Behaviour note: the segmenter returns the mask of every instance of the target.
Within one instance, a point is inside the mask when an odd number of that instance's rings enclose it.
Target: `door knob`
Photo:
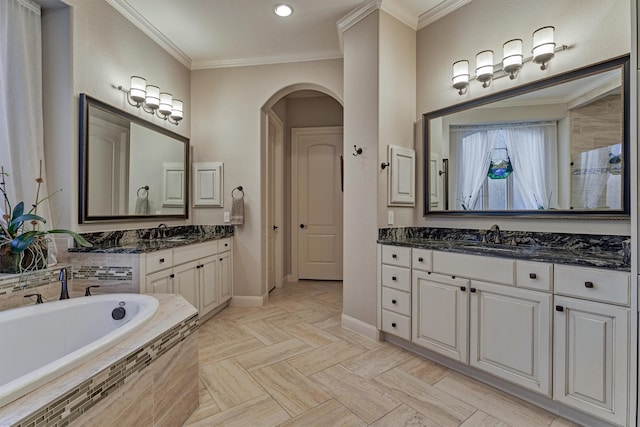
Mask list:
[[[302,229],[303,229],[307,226],[304,224],[300,224],[299,228],[300,227]]]
[[[275,225],[273,225],[273,230],[277,230],[279,227]]]

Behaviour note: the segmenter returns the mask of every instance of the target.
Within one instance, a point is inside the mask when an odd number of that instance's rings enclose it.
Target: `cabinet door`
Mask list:
[[[200,287],[200,300],[201,304],[200,311],[201,316],[209,312],[219,305],[219,289],[217,271],[217,256],[212,256],[204,259],[200,260],[197,267]]]
[[[223,303],[229,300],[232,296],[232,285],[233,281],[232,270],[232,263],[231,252],[227,251],[217,255],[218,257],[217,271],[218,275],[218,284],[220,292],[219,297],[219,302]]]
[[[468,280],[435,274],[431,274],[414,270],[412,285],[413,299],[412,322],[412,341],[416,344],[464,363],[468,363]]]
[[[620,425],[626,425],[628,395],[627,391],[628,351],[629,309],[618,307],[612,305],[564,297],[555,297],[556,310],[554,314],[554,399],[573,407]]]
[[[171,269],[167,270],[164,270],[154,273],[147,275],[145,279],[146,291],[150,293],[173,293],[172,282],[172,273]]]
[[[551,305],[552,295],[547,293],[525,290],[482,282],[471,281],[470,326],[470,364],[478,368],[537,392],[551,397]]]
[[[182,296],[191,304],[195,307],[199,309],[199,291],[197,269],[198,262],[194,261],[189,263],[183,264],[174,268],[173,291]]]

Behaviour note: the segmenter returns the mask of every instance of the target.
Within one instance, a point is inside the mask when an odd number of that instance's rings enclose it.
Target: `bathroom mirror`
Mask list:
[[[623,217],[629,215],[629,58],[625,56],[433,112],[423,115],[424,137],[424,161],[425,215],[532,215],[556,217],[560,215]]]
[[[80,160],[79,193],[80,223],[100,221],[104,222],[142,220],[168,218],[188,218],[188,207],[189,139],[106,104],[85,94],[80,94]]]

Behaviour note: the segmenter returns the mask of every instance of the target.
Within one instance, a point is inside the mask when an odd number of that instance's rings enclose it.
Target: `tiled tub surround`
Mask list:
[[[78,292],[83,291],[88,285],[100,285],[99,289],[92,290],[96,293],[137,293],[141,292],[140,283],[141,274],[139,258],[131,254],[141,254],[182,247],[188,245],[231,237],[234,233],[234,227],[222,225],[192,225],[186,226],[166,227],[163,238],[149,238],[158,234],[158,228],[89,233],[81,234],[85,239],[92,243],[92,247],[78,247],[70,248],[67,253],[60,256],[65,262],[73,265],[74,290]]]
[[[503,244],[481,243],[483,230],[412,227],[398,228],[379,228],[378,244],[404,246],[442,251],[505,257],[560,264],[595,267],[630,272],[630,236],[615,236],[533,232],[500,230]],[[508,244],[514,237],[517,245],[513,246]],[[494,236],[492,232],[488,237],[490,242]]]
[[[140,331],[98,356],[51,382],[0,409],[0,426],[68,426],[73,420],[82,425],[181,425],[198,406],[198,340],[196,330],[198,326],[197,311],[179,295],[155,295],[161,304],[158,312]]]

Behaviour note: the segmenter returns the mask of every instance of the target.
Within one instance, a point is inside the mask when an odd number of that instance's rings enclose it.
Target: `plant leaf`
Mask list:
[[[19,216],[14,216],[8,225],[8,229],[12,236],[16,236],[15,235],[24,222],[31,221],[37,221],[41,222],[46,223],[46,220],[42,217],[32,214],[22,214]],[[14,212],[15,214],[15,209]]]
[[[48,234],[67,234],[73,238],[79,245],[85,247],[89,247],[93,246],[92,244],[85,240],[82,236],[75,232],[69,230],[61,229],[53,229],[55,230],[50,230],[45,233]]]
[[[22,216],[24,212],[24,202],[19,202],[15,207],[12,214],[12,218],[16,218]]]
[[[33,243],[34,239],[40,235],[45,233],[41,231],[29,231],[18,236],[12,239],[10,244],[11,252],[15,254],[21,253],[29,246]]]

